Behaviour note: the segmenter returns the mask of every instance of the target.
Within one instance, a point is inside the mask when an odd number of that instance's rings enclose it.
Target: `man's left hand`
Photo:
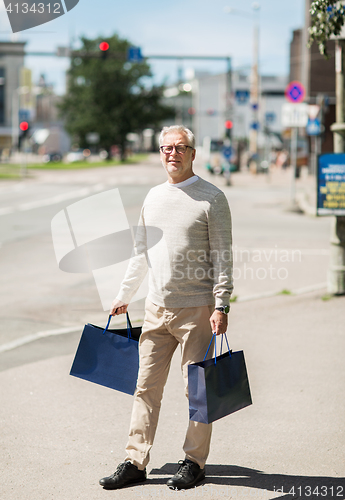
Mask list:
[[[227,328],[228,324],[228,318],[227,314],[217,310],[215,310],[211,316],[210,318],[210,322],[212,330],[212,332],[217,334],[218,335],[226,333]]]

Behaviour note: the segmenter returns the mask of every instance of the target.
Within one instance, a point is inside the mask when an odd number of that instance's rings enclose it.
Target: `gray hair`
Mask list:
[[[186,134],[188,139],[188,145],[194,149],[195,149],[195,137],[192,131],[184,126],[182,125],[173,125],[168,127],[164,127],[161,132],[159,138],[159,146],[163,145],[163,140],[166,135],[171,132],[178,132]]]

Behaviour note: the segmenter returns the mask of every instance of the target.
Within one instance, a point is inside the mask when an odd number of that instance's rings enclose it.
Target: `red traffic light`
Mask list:
[[[225,128],[229,130],[233,127],[233,122],[230,120],[226,120],[225,123]]]
[[[109,48],[109,44],[106,42],[101,42],[99,45],[100,50],[103,51],[107,51]]]
[[[21,122],[19,126],[20,130],[25,131],[27,131],[29,127],[29,126],[28,122],[24,121],[22,122]]]

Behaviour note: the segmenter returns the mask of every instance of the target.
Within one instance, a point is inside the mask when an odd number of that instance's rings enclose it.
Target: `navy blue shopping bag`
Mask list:
[[[129,317],[127,312],[127,329],[108,329],[111,318],[110,315],[105,329],[88,323],[84,328],[71,370],[69,374],[88,381],[132,395],[134,394],[136,387],[139,363],[138,346],[138,342],[141,331],[141,327],[132,327]]]
[[[216,336],[214,333],[211,340],[203,361],[188,365],[189,406],[190,420],[205,423],[210,423],[232,413],[252,404],[250,389],[243,351],[233,352],[230,350],[227,338],[224,334],[229,351],[206,361],[207,354],[214,339],[216,345]]]

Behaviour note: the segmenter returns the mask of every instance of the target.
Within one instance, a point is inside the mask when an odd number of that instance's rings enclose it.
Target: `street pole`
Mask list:
[[[27,176],[27,150],[26,152],[27,145],[27,141],[28,140],[24,139],[21,148],[21,154],[20,173],[21,177],[24,178]]]
[[[328,281],[327,285],[329,293],[337,295],[345,294],[345,216],[335,216],[332,221],[330,247],[330,264],[328,274]],[[345,87],[345,39],[336,40],[336,123],[332,125],[331,129],[334,134],[334,153],[344,153],[345,125],[344,99]]]
[[[232,73],[231,60],[230,56],[227,60],[226,86],[226,121],[233,120],[232,95]],[[230,157],[227,160],[227,165],[225,169],[224,176],[226,180],[226,186],[231,186],[231,168]],[[224,146],[233,147],[232,140],[232,133],[231,129],[226,129],[225,135]]]
[[[259,60],[259,24],[258,22],[254,24],[253,49],[253,60],[251,88],[251,96],[252,114],[253,120],[252,127],[250,131],[250,152],[251,160],[250,169],[253,173],[257,173],[258,169],[258,127],[259,119],[258,121],[259,109],[258,111],[259,103],[259,72],[258,68]]]
[[[226,120],[230,120],[233,119],[232,112],[232,73],[231,58],[227,56],[227,62],[226,83]]]
[[[12,153],[14,153],[16,148],[18,148],[19,128],[19,92],[20,88],[16,88],[18,89],[13,89],[12,94],[12,113],[11,124],[12,128],[11,132],[12,138]]]
[[[291,148],[290,152],[291,164],[292,175],[291,184],[291,205],[295,205],[296,185],[296,181],[297,159],[298,136],[298,127],[292,127],[291,132]]]

